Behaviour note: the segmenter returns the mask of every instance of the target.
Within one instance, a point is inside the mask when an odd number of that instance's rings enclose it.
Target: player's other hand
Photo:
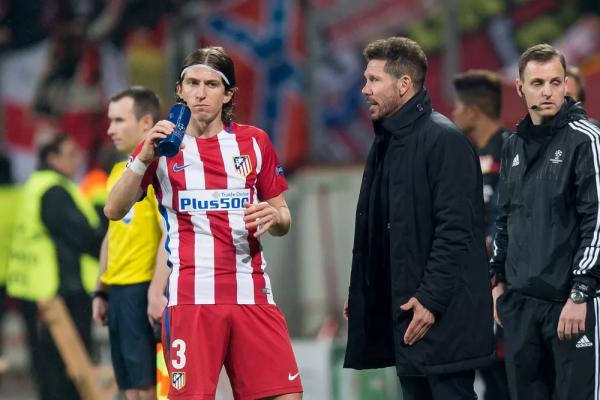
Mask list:
[[[93,320],[100,325],[105,326],[108,324],[108,305],[107,301],[100,297],[95,297],[92,302],[92,312]]]
[[[271,227],[279,222],[279,214],[278,210],[267,202],[262,202],[251,204],[246,202],[244,213],[245,213],[244,220],[246,229],[250,230],[257,229],[253,236],[258,237],[267,232]]]
[[[148,294],[148,303],[147,312],[148,320],[151,326],[161,323],[163,313],[168,304],[168,300],[166,296],[162,293],[154,294],[149,291]]]

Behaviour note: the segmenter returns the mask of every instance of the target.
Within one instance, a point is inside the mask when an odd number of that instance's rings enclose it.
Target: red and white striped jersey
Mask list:
[[[287,189],[282,167],[266,133],[256,127],[232,123],[228,131],[224,130],[212,138],[200,139],[185,135],[184,140],[185,148],[171,158],[161,157],[150,165],[142,181],[142,190],[152,183],[168,231],[167,248],[171,273],[168,286],[169,306],[180,304],[274,304],[269,278],[265,271],[266,263],[259,240],[253,236],[254,230],[246,230],[244,220],[244,204],[248,202],[254,203],[276,197]],[[132,157],[136,156],[141,147],[137,148]]]

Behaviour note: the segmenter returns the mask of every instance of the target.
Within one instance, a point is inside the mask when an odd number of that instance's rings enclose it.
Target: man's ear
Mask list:
[[[141,126],[144,131],[147,131],[154,126],[153,118],[151,114],[145,114],[140,120],[140,122],[139,122]]]
[[[519,97],[523,98],[522,86],[522,82],[518,79],[515,80],[515,85],[517,92],[517,93],[519,96]]]
[[[226,89],[225,92],[225,96],[223,100],[223,104],[226,104],[230,102],[234,95],[237,88],[233,87],[235,88]]]
[[[402,97],[413,87],[413,83],[411,78],[407,75],[402,75],[397,81],[397,87],[399,95]]]

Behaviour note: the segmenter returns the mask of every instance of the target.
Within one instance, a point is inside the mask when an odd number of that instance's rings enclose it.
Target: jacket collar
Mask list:
[[[387,132],[394,134],[395,133],[403,133],[406,127],[410,126],[418,119],[424,115],[430,114],[432,111],[430,99],[425,88],[423,88],[398,110],[393,114],[381,120],[375,121],[373,122],[376,134]]]
[[[582,107],[580,102],[575,102],[572,98],[567,96],[559,111],[554,118],[550,121],[548,125],[550,134],[556,130],[562,128],[570,122],[581,119],[588,119],[587,115]],[[528,113],[519,123],[517,126],[516,133],[521,136],[527,138],[527,131],[531,129],[533,125],[531,118]]]

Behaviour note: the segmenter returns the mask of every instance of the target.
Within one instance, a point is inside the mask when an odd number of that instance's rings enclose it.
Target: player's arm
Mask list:
[[[136,202],[143,197],[143,193],[141,186],[143,176],[133,171],[128,167],[124,173],[115,185],[109,194],[107,202],[104,208],[104,213],[109,220],[117,221],[122,219]]]
[[[163,310],[167,305],[168,301],[165,295],[165,291],[171,270],[167,265],[167,253],[165,248],[165,244],[167,233],[163,224],[160,223],[162,235],[160,243],[157,250],[156,259],[155,271],[149,287],[147,296],[148,300],[148,307],[147,311],[148,319],[151,325],[161,322]]]
[[[272,236],[283,236],[289,232],[291,225],[291,215],[283,194],[282,192],[280,195],[262,202],[255,204],[246,204],[244,221],[248,230],[257,229],[253,236],[257,237],[268,231]]]
[[[137,201],[142,198],[143,194],[141,187],[142,182],[147,169],[153,161],[159,157],[157,146],[158,142],[163,139],[173,131],[175,125],[169,121],[165,120],[161,120],[149,131],[137,153],[121,177],[117,182],[109,194],[106,206],[105,205],[104,212],[107,217],[112,220],[119,220],[123,218],[135,203]]]

